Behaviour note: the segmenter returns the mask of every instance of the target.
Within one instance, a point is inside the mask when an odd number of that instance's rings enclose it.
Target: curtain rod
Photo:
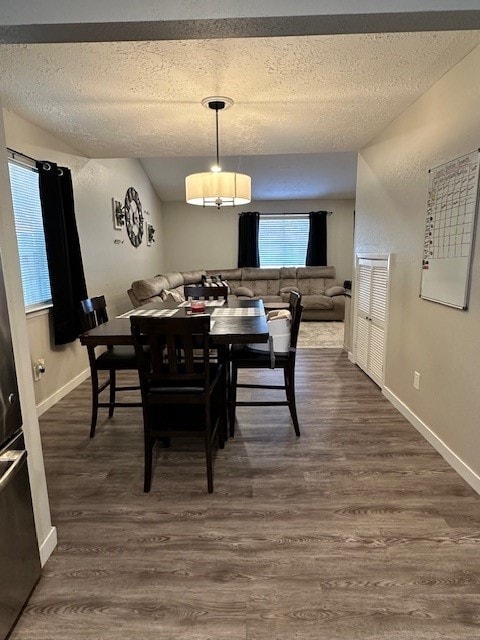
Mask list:
[[[266,213],[258,213],[262,216],[280,216],[284,215],[287,216],[298,215],[302,215],[306,216],[310,213],[318,213],[316,212],[293,212],[287,213],[289,212],[277,213],[272,212]],[[334,211],[327,211],[327,216],[333,215]],[[241,214],[246,212],[239,212],[238,215],[243,215]]]
[[[19,152],[7,147],[7,152],[10,159],[19,164],[24,165],[37,170],[37,163],[38,161],[34,158],[23,153]],[[51,164],[45,161],[42,166],[44,170],[51,170]],[[57,167],[58,174],[61,175],[64,173],[61,167]]]
[[[7,147],[7,151],[10,158],[17,161],[22,162],[27,165],[36,167],[37,160],[34,158],[23,153],[19,152]],[[25,162],[26,159],[29,162]]]

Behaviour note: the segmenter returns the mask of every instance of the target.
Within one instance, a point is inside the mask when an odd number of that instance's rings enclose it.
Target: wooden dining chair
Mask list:
[[[216,441],[221,449],[224,445],[223,431],[226,419],[225,389],[222,364],[212,362],[209,353],[209,336],[210,320],[209,316],[169,318],[136,317],[132,316],[130,320],[142,394],[144,430],[144,492],[150,491],[153,461],[153,450],[156,440],[161,440],[169,446],[170,438],[181,436],[189,437],[198,436],[204,439],[206,459],[208,493],[213,492],[213,446]],[[202,357],[200,361],[193,356],[198,347],[201,341]],[[145,355],[145,347],[149,348],[149,356]]]
[[[285,353],[275,353],[267,351],[256,351],[243,345],[233,345],[230,354],[231,369],[229,391],[229,420],[230,436],[234,437],[236,410],[236,406],[288,406],[296,435],[300,437],[300,431],[296,408],[295,387],[295,372],[296,348],[303,307],[301,303],[301,295],[296,292],[291,292],[289,301],[290,311],[292,317],[289,350]],[[238,369],[278,369],[283,369],[284,385],[253,384],[238,383]],[[286,401],[237,401],[237,388],[285,390],[286,394]]]
[[[217,300],[222,299],[227,300],[228,296],[228,286],[202,285],[184,285],[184,294],[186,299],[190,298],[195,299],[203,299],[207,300],[210,299]]]
[[[97,356],[93,346],[87,346],[91,377],[92,397],[92,409],[90,433],[92,439],[95,434],[99,407],[109,407],[108,415],[112,418],[115,407],[140,407],[142,402],[117,402],[116,397],[116,391],[123,391],[140,390],[139,385],[133,386],[116,386],[116,373],[123,370],[136,371],[137,367],[135,353],[133,346],[125,345],[108,346],[106,351]],[[88,331],[108,321],[105,297],[101,296],[90,298],[81,301],[81,314],[82,331]],[[109,402],[99,402],[100,394],[109,387]],[[108,372],[108,378],[101,383],[99,381],[99,372]]]

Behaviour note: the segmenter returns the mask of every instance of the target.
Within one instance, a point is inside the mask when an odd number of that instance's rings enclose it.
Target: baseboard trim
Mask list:
[[[57,530],[55,526],[52,526],[49,532],[40,547],[39,551],[41,566],[42,567],[44,566],[57,545]]]
[[[39,417],[45,412],[53,406],[66,395],[87,379],[90,375],[90,369],[87,368],[49,397],[37,405],[37,417]]]
[[[387,387],[383,387],[382,393],[417,430],[459,474],[474,490],[476,493],[480,494],[480,476],[452,450],[423,421],[411,411],[407,405],[402,401]]]
[[[348,351],[347,354],[348,359],[351,363],[356,364],[356,362],[354,354],[352,352]]]

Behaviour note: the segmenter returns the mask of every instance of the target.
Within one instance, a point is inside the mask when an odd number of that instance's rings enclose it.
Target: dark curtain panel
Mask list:
[[[238,267],[260,267],[259,248],[258,243],[260,214],[257,212],[242,212],[239,217],[239,233],[238,256]]]
[[[306,258],[306,266],[323,266],[327,265],[327,211],[309,212],[309,234]]]
[[[55,344],[60,345],[74,341],[81,332],[79,313],[80,301],[87,298],[87,292],[75,217],[71,171],[52,162],[39,161],[37,164],[47,256],[53,305],[53,319]]]

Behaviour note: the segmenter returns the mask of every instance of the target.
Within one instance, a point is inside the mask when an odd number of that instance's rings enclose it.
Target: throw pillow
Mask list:
[[[169,298],[173,299],[175,302],[180,303],[185,301],[185,297],[181,295],[178,291],[172,290],[164,290],[165,297],[164,300],[166,300]]]
[[[326,295],[330,297],[337,295],[343,295],[344,293],[344,288],[341,286],[333,286],[326,289],[325,294]]]
[[[231,294],[231,288],[227,280],[223,279],[221,274],[217,275],[213,275],[209,276],[202,275],[202,286],[218,286],[227,287],[228,293]]]
[[[250,288],[241,286],[243,287],[238,287],[235,291],[235,295],[239,296],[243,296],[250,297],[250,298],[254,297],[254,293]]]

